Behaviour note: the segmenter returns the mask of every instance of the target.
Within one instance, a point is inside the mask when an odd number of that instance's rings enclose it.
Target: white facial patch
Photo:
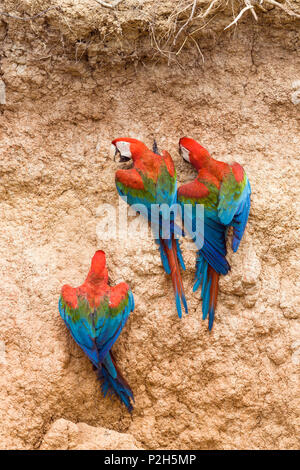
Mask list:
[[[189,151],[185,148],[186,147],[181,146],[181,152],[182,156],[186,161],[190,163]]]
[[[119,151],[120,151],[120,155],[123,156],[130,158],[132,157],[130,149],[130,144],[131,143],[127,142],[120,141],[116,143],[116,145]]]
[[[112,143],[110,146],[109,155],[110,159],[114,159],[116,148]]]

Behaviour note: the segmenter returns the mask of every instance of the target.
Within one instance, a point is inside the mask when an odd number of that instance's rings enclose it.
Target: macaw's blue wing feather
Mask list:
[[[251,200],[250,202],[251,189],[249,181],[247,179],[247,184],[242,194],[241,201],[236,213],[233,218],[231,225],[233,226],[233,231],[232,248],[235,253],[238,249],[244,233],[248,219],[249,214],[250,210]]]
[[[152,199],[147,193],[143,192],[143,193],[130,188],[125,188],[121,183],[116,183],[117,190],[122,199],[126,202],[131,206],[136,206],[141,214],[147,219],[145,220],[150,220],[151,216],[151,204],[150,200]]]
[[[110,349],[120,334],[129,316],[130,312],[134,310],[134,299],[131,291],[125,288],[126,284],[122,283],[112,288],[112,290],[109,307],[110,314],[101,330],[101,334],[96,339],[96,344],[100,351],[99,356],[103,366],[98,368],[98,376],[101,381],[103,394],[106,396],[107,392],[111,395],[116,395],[125,405],[130,412],[133,408],[131,402],[131,398],[133,401],[133,392],[125,379],[116,365],[112,353]]]
[[[182,211],[184,230],[190,234],[198,249],[196,260],[195,281],[193,289],[194,293],[201,286],[202,307],[203,319],[206,319],[209,315],[209,329],[212,328],[217,299],[218,283],[219,274],[227,274],[230,267],[226,259],[226,226],[220,222],[217,209],[218,199],[218,187],[210,182],[203,180],[198,177],[195,181],[179,188],[178,195],[178,200],[181,205]],[[202,207],[204,210],[197,210]]]
[[[59,310],[73,337],[94,364],[96,367],[100,364],[120,334],[125,324],[131,310],[131,303],[128,293],[124,298],[120,299],[120,303],[112,308],[108,296],[104,294],[96,308],[90,306],[86,297],[82,296],[77,296],[77,308],[71,308],[64,300],[61,295],[59,306]],[[117,286],[111,289],[117,289]]]
[[[74,309],[69,306],[64,300],[62,296],[60,296],[59,303],[59,312],[70,332],[73,338],[97,368],[99,361],[99,352],[96,345],[96,332],[91,318],[92,312],[86,299],[82,298],[78,299],[78,307]]]
[[[212,208],[208,208],[204,206],[204,217],[202,212],[197,220],[196,204],[203,204],[203,202],[200,198],[193,202],[192,209],[186,205],[186,198],[182,198],[179,194],[178,198],[182,208],[184,229],[192,236],[197,247],[201,252],[202,255],[216,271],[222,274],[227,274],[230,268],[229,264],[226,259],[226,241],[225,237],[226,227],[218,221],[217,211]]]
[[[131,291],[124,293],[121,291],[123,283],[117,286],[112,288],[112,294],[117,297],[117,301],[113,305],[109,304],[109,312],[106,316],[104,322],[102,321],[101,314],[97,315],[97,310],[95,313],[95,323],[99,328],[99,333],[96,338],[96,344],[99,351],[99,361],[102,362],[107,353],[118,338],[126,322],[130,313],[134,309],[133,297]]]

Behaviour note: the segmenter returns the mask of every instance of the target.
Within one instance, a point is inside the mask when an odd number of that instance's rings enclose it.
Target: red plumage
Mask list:
[[[110,287],[108,284],[108,272],[106,266],[106,260],[105,253],[99,249],[94,255],[92,259],[91,266],[86,279],[82,285],[76,288],[74,288],[69,285],[63,285],[61,292],[63,298],[68,305],[73,308],[77,308],[77,297],[81,296],[86,297],[89,303],[90,307],[95,308],[99,306],[104,295],[108,295],[110,298],[110,306],[113,308],[118,306],[123,298],[124,299],[130,287],[124,282],[120,283],[116,286]]]

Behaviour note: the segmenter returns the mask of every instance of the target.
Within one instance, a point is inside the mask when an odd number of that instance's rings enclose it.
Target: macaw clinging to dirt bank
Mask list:
[[[194,292],[202,283],[202,304],[203,320],[209,315],[209,329],[212,329],[217,299],[219,274],[226,275],[231,268],[226,259],[226,239],[229,226],[233,227],[232,249],[236,253],[242,238],[247,222],[250,209],[250,198],[251,190],[249,181],[241,165],[237,163],[229,164],[213,159],[207,150],[194,140],[183,136],[179,142],[179,151],[183,158],[194,166],[198,171],[198,175],[194,181],[183,185],[178,190],[178,200],[181,205],[184,217],[184,204],[192,204],[192,211],[183,220],[185,229],[192,235],[196,228],[196,206],[201,203],[204,207],[204,224],[202,236],[198,237],[196,244],[198,249],[197,253]]]
[[[133,160],[133,168],[129,169],[119,169],[116,173],[116,186],[120,196],[131,206],[136,204],[143,205],[144,209],[142,213],[152,225],[152,230],[154,221],[153,210],[153,206],[165,204],[168,208],[177,203],[177,179],[176,172],[173,161],[168,152],[164,151],[159,155],[155,144],[152,152],[144,143],[138,140],[130,138],[117,138],[111,142],[116,147],[116,154],[120,153],[120,161],[126,161]],[[180,266],[185,269],[178,240],[174,235],[176,228],[174,220],[176,218],[172,212],[170,217],[166,217],[162,211],[159,215],[158,222],[155,227],[155,240],[159,247],[161,257],[163,266],[167,274],[171,274],[174,291],[177,310],[179,316],[181,319],[182,313],[181,301],[186,312],[188,312],[180,271]],[[169,234],[166,233],[165,228]]]
[[[59,311],[73,338],[86,354],[92,363],[102,384],[102,394],[116,395],[126,406],[130,412],[133,408],[130,400],[134,400],[132,390],[122,375],[116,364],[111,348],[119,336],[126,322],[130,312],[134,310],[134,302],[133,295],[127,284],[123,282],[113,287],[108,286],[108,274],[106,263],[105,253],[99,250],[93,256],[90,269],[86,280],[80,287],[74,288],[67,284],[62,287],[59,303]]]

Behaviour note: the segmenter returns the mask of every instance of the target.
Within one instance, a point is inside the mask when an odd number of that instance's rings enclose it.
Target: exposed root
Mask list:
[[[202,15],[198,15],[195,19],[199,18],[203,18],[202,19],[206,17],[210,12],[216,3],[217,3],[221,0],[212,0],[208,8],[207,9]]]
[[[192,8],[190,16],[186,22],[184,24],[179,30],[176,35],[173,42],[173,45],[175,45],[177,40],[179,36],[182,32],[192,20],[194,16],[195,11],[197,4],[197,0],[194,0],[193,5],[192,3]]]
[[[206,28],[209,23],[213,21],[216,16],[219,12],[227,7],[229,0],[174,0],[174,9],[164,23],[164,30],[157,23],[157,18],[155,13],[144,12],[142,8],[138,11],[144,15],[144,20],[148,25],[151,43],[155,53],[165,57],[169,63],[174,60],[178,63],[177,59],[188,43],[194,44],[203,62],[204,60],[198,41],[197,33]],[[258,21],[258,14],[261,9],[265,14],[268,10],[263,6],[271,5],[282,10],[291,17],[300,18],[300,14],[293,11],[288,0],[284,4],[280,3],[276,0],[232,0],[232,7],[237,4],[242,6],[237,16],[233,10],[233,21],[224,28],[226,30],[237,24],[248,10],[250,11],[256,21]],[[6,12],[0,12],[0,16],[3,16],[17,20],[29,21],[43,17],[51,10],[58,10],[63,20],[72,33],[72,30],[68,23],[67,16],[63,14],[63,10],[58,6],[53,6],[32,16],[19,16]],[[113,10],[124,0],[93,0],[103,7]],[[117,15],[122,13],[116,11]]]
[[[300,18],[300,15],[291,10],[284,5],[283,5],[278,2],[274,0],[263,0],[261,3],[264,1],[269,4],[273,5],[281,9],[289,15],[298,18]]]
[[[205,5],[205,10],[203,7],[203,3],[198,0],[183,0],[176,3],[177,7],[174,8],[174,12],[169,16],[167,26],[162,34],[156,34],[155,19],[152,20],[149,27],[152,44],[159,54],[167,58],[169,63],[174,60],[177,62],[178,57],[186,46],[189,41],[194,44],[203,62],[204,62],[203,54],[197,41],[197,33],[206,27],[215,17],[219,9],[227,5],[227,0],[212,0]],[[233,12],[233,21],[223,29],[226,30],[237,24],[246,12],[249,10],[256,22],[258,19],[258,10],[268,11],[263,7],[263,3],[272,5],[281,9],[291,16],[299,18],[300,15],[294,12],[286,6],[279,3],[275,0],[243,0],[244,6],[236,16]],[[182,39],[180,47],[175,47],[181,37]],[[208,17],[208,21],[203,21]],[[194,28],[190,28],[193,24]]]
[[[248,4],[243,8],[235,19],[228,25],[223,29],[225,30],[231,27],[238,22],[240,18],[244,15],[244,13],[250,9],[252,9],[255,7],[251,4],[252,5]]]
[[[120,4],[123,0],[115,0],[115,2],[113,3],[107,3],[106,1],[102,0],[95,0],[97,3],[104,7],[113,9],[114,8]]]
[[[37,14],[30,16],[23,17],[15,15],[5,12],[0,11],[0,15],[3,16],[14,19],[24,21],[29,21],[45,16],[47,12],[48,12],[51,10],[59,10],[59,7],[57,7],[53,6],[46,9]]]
[[[255,20],[258,21],[258,19],[257,15],[255,11],[255,6],[261,9],[266,12],[266,11],[263,7],[263,2],[272,5],[281,9],[287,14],[296,18],[300,18],[300,15],[275,0],[259,0],[259,3],[256,3],[255,0],[245,0],[245,5],[246,5],[239,13],[231,23],[223,29],[225,30],[236,24],[239,21],[246,11],[251,10],[251,12]]]

